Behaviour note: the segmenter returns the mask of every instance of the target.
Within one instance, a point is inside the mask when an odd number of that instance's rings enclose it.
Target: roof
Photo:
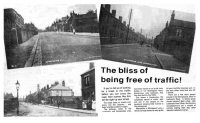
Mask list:
[[[95,69],[94,67],[90,69],[81,74],[81,76],[86,73],[91,71]]]
[[[59,84],[49,89],[50,90],[66,90],[70,91],[72,90],[68,87],[63,86]]]
[[[91,17],[96,18],[97,18],[97,14],[96,13],[93,13],[89,14],[76,14],[74,15],[74,19],[80,19],[87,18],[85,19],[89,18],[93,18]]]
[[[119,18],[116,17],[112,15],[113,14],[104,7],[103,8],[102,6],[101,11],[107,12],[106,13],[110,15],[108,16],[111,16],[114,20],[115,18],[115,22],[116,21],[120,24],[125,28],[127,28],[127,25],[123,24],[124,23],[120,21]],[[133,28],[133,27],[132,26],[132,28]]]
[[[194,30],[195,26],[195,22],[184,21],[182,20],[174,19],[173,23],[171,24],[178,26],[188,28],[193,28]]]
[[[23,19],[23,18],[15,9],[11,8],[5,8],[4,11],[7,12],[12,12],[16,14]]]

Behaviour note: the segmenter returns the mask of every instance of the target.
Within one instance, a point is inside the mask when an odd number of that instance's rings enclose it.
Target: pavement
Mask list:
[[[164,53],[155,53],[155,55],[161,64],[163,69],[172,70],[180,72],[184,72],[187,73],[189,69],[189,66],[177,59],[172,55],[171,55]]]
[[[7,49],[6,48],[6,52],[7,68],[9,69],[18,68],[22,68],[24,67],[26,63],[29,58],[35,43],[37,41],[38,37],[38,35],[36,35],[34,36],[27,41],[13,48]]]
[[[160,64],[158,60],[156,58],[154,54],[152,54],[151,48],[144,46],[140,46],[140,45],[136,43],[134,44],[119,44],[109,45],[105,45],[101,47],[102,52],[102,56],[104,59],[116,61],[122,62],[139,65],[145,66],[152,67],[160,68]]]
[[[96,114],[96,111],[92,110],[88,110],[76,109],[69,108],[59,107],[59,109],[63,110],[76,112],[88,114]],[[43,105],[43,106],[51,108],[58,109],[58,107],[54,106],[47,105]]]
[[[156,48],[145,45],[142,45],[142,46],[137,43],[132,43],[134,44],[119,44],[105,45],[101,46],[102,53],[102,57],[105,59],[110,60],[122,62],[133,64],[150,67],[159,68],[174,71],[183,72],[187,73],[190,67],[177,59],[172,55],[165,53],[155,49]]]
[[[39,38],[37,35],[37,39],[36,37],[35,42],[31,52],[30,55],[29,59],[26,61],[25,66],[25,67],[29,67],[33,65],[33,63],[35,56],[38,45],[38,38]]]
[[[77,109],[63,108],[60,107],[60,108],[54,106],[44,105],[36,105],[28,103],[22,102],[20,103],[19,112],[19,116],[34,117],[49,116],[47,117],[54,116],[97,116],[97,113],[95,111],[81,110]],[[16,111],[12,111],[14,112],[9,113],[3,116],[8,117],[16,116]]]

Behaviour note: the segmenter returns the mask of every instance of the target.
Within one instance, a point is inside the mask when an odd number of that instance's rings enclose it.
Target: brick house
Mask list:
[[[68,87],[67,88],[63,82],[61,86],[61,84],[58,84],[52,87],[48,90],[48,98],[49,98],[51,103],[53,104],[57,104],[59,102],[57,101],[68,102],[73,101],[74,95],[74,94],[73,90]]]
[[[95,33],[99,32],[99,30],[98,26],[99,26],[97,18],[97,11],[91,11],[93,10],[89,11],[85,14],[78,14],[74,12],[74,11],[70,13],[70,16],[67,22],[67,25],[65,25],[65,30],[68,31],[72,31],[72,27],[73,28],[77,31],[75,32],[88,32]]]
[[[88,70],[82,74],[81,75],[81,85],[82,97],[83,101],[87,101],[96,100],[95,93],[95,69],[93,63],[90,63],[90,65],[89,70]]]
[[[173,55],[178,59],[187,64],[190,64],[191,55],[192,51],[193,44],[195,31],[195,22],[191,22],[182,20],[175,19],[175,11],[173,11],[171,15],[171,18],[169,24],[167,20],[167,22],[165,28],[161,31],[159,35],[158,34],[154,40],[154,46],[158,49]]]

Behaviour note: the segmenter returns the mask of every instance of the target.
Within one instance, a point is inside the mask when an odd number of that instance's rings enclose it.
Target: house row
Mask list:
[[[101,43],[102,45],[107,44],[121,44],[134,43],[138,43],[145,40],[145,38],[142,34],[138,33],[136,33],[134,29],[131,27],[128,26],[130,25],[125,22],[127,21],[123,21],[123,17],[121,16],[120,15],[118,19],[116,16],[116,10],[112,10],[111,12],[111,5],[109,4],[104,4],[106,5],[101,5],[101,8],[99,22],[100,37]]]
[[[51,26],[46,28],[46,31],[50,31],[67,32],[72,32],[73,28],[74,30],[75,28],[76,32],[81,32],[98,33],[99,31],[98,25],[99,27],[97,16],[97,11],[90,10],[85,14],[79,14],[74,12],[74,11],[70,13],[70,16],[67,15],[67,16],[60,18],[62,19],[57,19]]]

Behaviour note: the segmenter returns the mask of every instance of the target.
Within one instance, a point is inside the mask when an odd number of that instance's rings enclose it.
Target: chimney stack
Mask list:
[[[123,23],[126,27],[126,21],[123,21]]]
[[[122,22],[122,16],[119,16],[119,21]]]
[[[110,9],[111,5],[110,4],[106,4],[105,7],[106,10],[110,12]]]
[[[112,14],[115,18],[116,14],[116,10],[112,10]]]
[[[95,68],[94,67],[94,62],[90,62],[89,69]]]
[[[62,84],[62,86],[65,86],[65,81],[63,79]]]

